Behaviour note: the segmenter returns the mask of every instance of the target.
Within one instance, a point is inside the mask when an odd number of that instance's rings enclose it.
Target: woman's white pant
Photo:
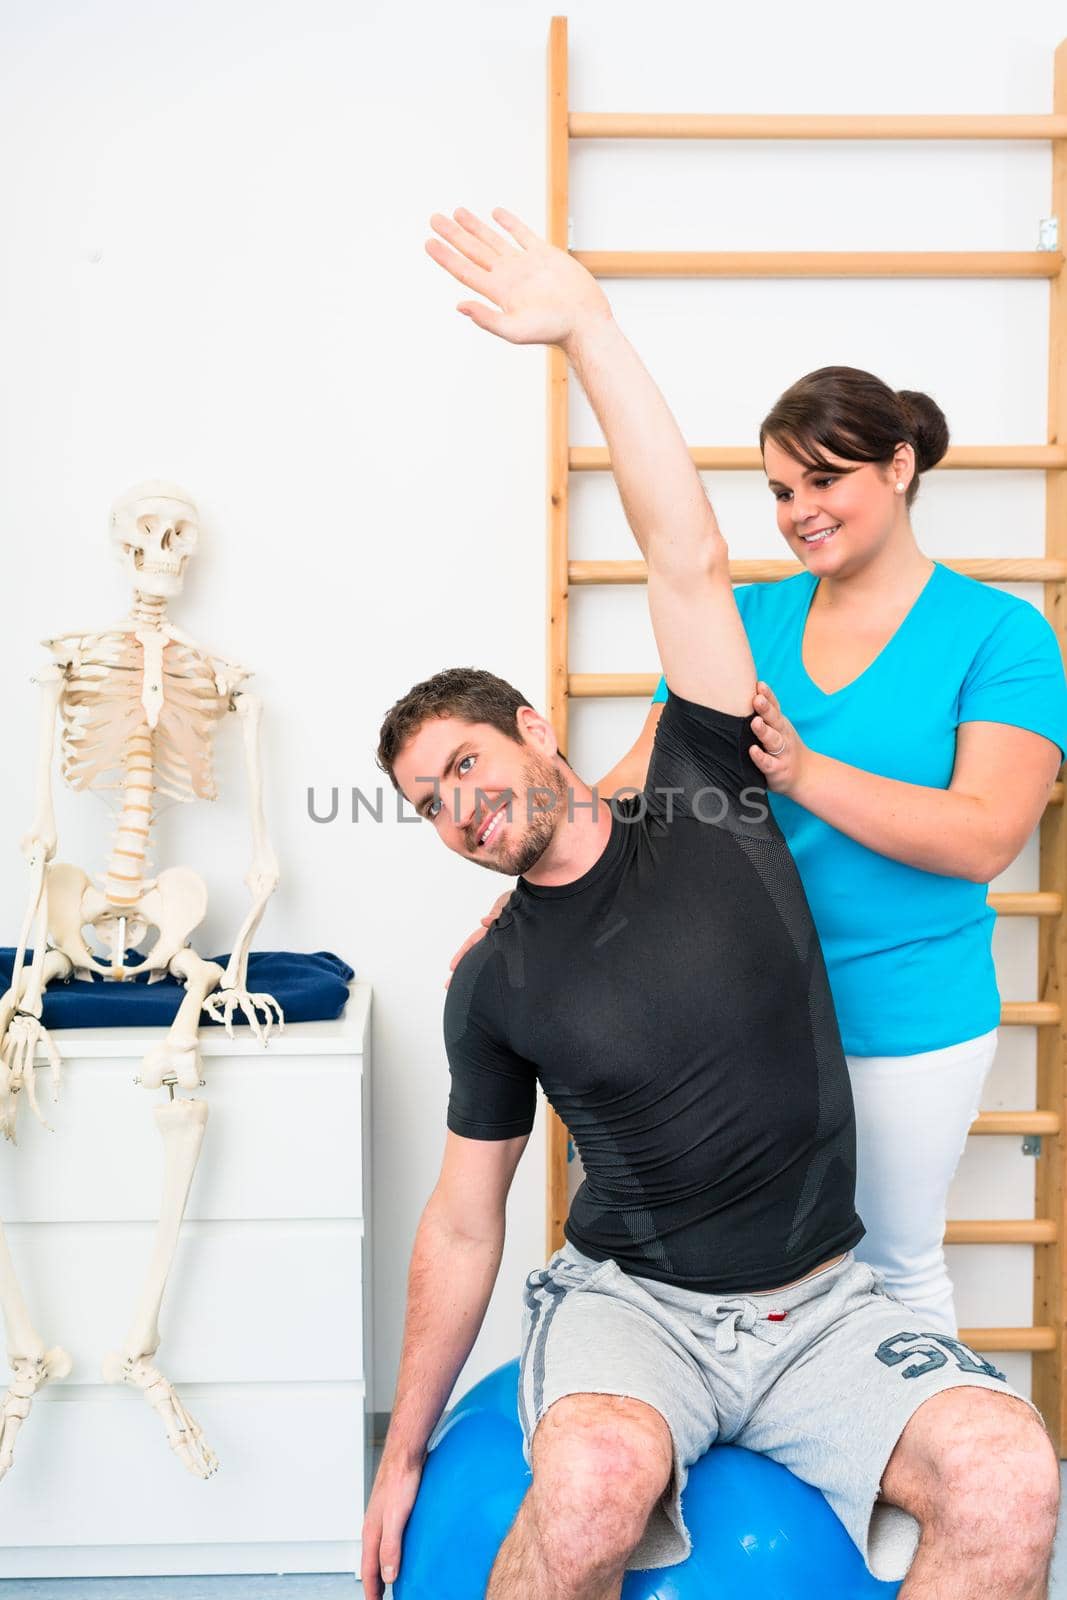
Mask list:
[[[986,1035],[938,1050],[900,1057],[847,1057],[857,1121],[857,1210],[868,1231],[854,1253],[882,1274],[887,1290],[919,1314],[924,1328],[957,1333],[956,1314],[943,1245],[949,1187],[965,1145],[969,1127],[978,1113],[983,1084],[996,1051],[997,1030]]]

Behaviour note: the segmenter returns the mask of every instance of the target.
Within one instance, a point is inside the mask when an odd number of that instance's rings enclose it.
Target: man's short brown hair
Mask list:
[[[489,724],[521,744],[516,717],[518,709],[531,703],[513,686],[487,671],[471,668],[447,669],[412,687],[388,712],[382,724],[376,760],[380,768],[388,774],[395,788],[399,788],[394,773],[395,762],[404,745],[432,718],[456,717],[472,724]]]

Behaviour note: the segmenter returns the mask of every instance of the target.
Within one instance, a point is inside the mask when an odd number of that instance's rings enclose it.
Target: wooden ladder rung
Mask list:
[[[569,113],[568,135],[575,139],[824,140],[996,140],[1050,140],[1067,137],[1067,117],[1058,115],[936,114],[931,115],[624,113]]]
[[[649,699],[660,681],[656,674],[640,673],[636,674],[570,674],[567,681],[567,693],[569,698],[607,698],[628,697]]]
[[[1011,559],[983,558],[944,561],[943,565],[962,575],[988,582],[1061,582],[1067,579],[1067,560],[1032,557]],[[639,560],[576,560],[568,563],[568,582],[571,587],[597,585],[639,585],[647,582],[647,564]],[[730,560],[730,576],[735,583],[774,582],[794,577],[804,570],[797,562],[771,559]]]
[[[1053,1111],[1032,1110],[1028,1111],[997,1111],[981,1112],[969,1129],[970,1136],[1019,1134],[1024,1135],[1056,1136],[1061,1130],[1061,1116]]]
[[[990,469],[1003,470],[1050,470],[1067,468],[1067,446],[1054,444],[1003,446],[951,446],[933,471]],[[759,448],[752,446],[722,447],[694,446],[689,450],[695,465],[702,471],[740,470],[763,471],[763,462]],[[607,446],[571,446],[567,463],[572,472],[610,471],[610,458]]]
[[[955,1220],[947,1222],[944,1238],[945,1245],[1022,1243],[1027,1244],[1054,1244],[1058,1237],[1057,1225],[1054,1219],[1034,1218],[1033,1219]]]
[[[572,254],[595,277],[603,279],[619,278],[810,279],[924,278],[933,279],[1053,279],[1059,275],[1065,259],[1059,250],[1029,251],[905,252],[695,251],[579,251]]]
[[[1002,1003],[1001,1012],[1001,1024],[1008,1026],[1034,1026],[1041,1027],[1059,1025],[1062,1016],[1061,1007],[1057,1002],[1009,1002]]]
[[[1038,1327],[982,1328],[961,1329],[959,1336],[962,1341],[975,1351],[1005,1353],[1054,1351],[1056,1347],[1056,1331],[1047,1325]]]
[[[1001,916],[1021,916],[1054,917],[1060,915],[1063,909],[1063,894],[1057,891],[1041,891],[1037,892],[1008,892],[989,894],[988,903]]]

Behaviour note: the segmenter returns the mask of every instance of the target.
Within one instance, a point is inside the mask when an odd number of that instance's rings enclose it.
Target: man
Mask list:
[[[459,306],[476,324],[513,343],[551,342],[563,347],[604,429],[625,510],[648,565],[648,602],[669,691],[643,793],[613,812],[568,768],[550,725],[510,686],[486,673],[459,668],[416,686],[385,717],[378,760],[457,854],[520,879],[504,913],[458,966],[446,1003],[445,1030],[452,1080],[445,1162],[416,1235],[396,1405],[364,1527],[363,1585],[371,1597],[395,1574],[428,1440],[479,1330],[500,1263],[507,1191],[532,1126],[538,1081],[573,1133],[587,1176],[571,1207],[564,1248],[527,1280],[519,1409],[534,1480],[491,1572],[488,1600],[617,1600],[625,1570],[682,1561],[690,1548],[678,1501],[688,1466],[717,1438],[764,1451],[822,1489],[878,1577],[900,1578],[922,1533],[901,1597],[1044,1596],[1058,1497],[1058,1467],[1038,1417],[991,1364],[955,1340],[916,1331],[913,1318],[849,1252],[863,1233],[854,1209],[854,1129],[847,1074],[818,942],[794,864],[767,807],[750,751],[754,665],[732,595],[726,546],[675,422],[588,272],[505,212],[493,213],[504,234],[463,210],[433,219],[432,258],[485,300]]]

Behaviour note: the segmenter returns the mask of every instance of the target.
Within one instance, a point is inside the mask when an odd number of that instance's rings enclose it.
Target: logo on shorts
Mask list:
[[[899,1366],[912,1357],[924,1358],[905,1368],[900,1375],[906,1379],[918,1378],[947,1365],[950,1356],[954,1359],[960,1371],[968,1374],[983,1375],[1006,1383],[1005,1374],[961,1342],[947,1335],[911,1332],[902,1332],[882,1342],[875,1352],[876,1358],[888,1367]]]

